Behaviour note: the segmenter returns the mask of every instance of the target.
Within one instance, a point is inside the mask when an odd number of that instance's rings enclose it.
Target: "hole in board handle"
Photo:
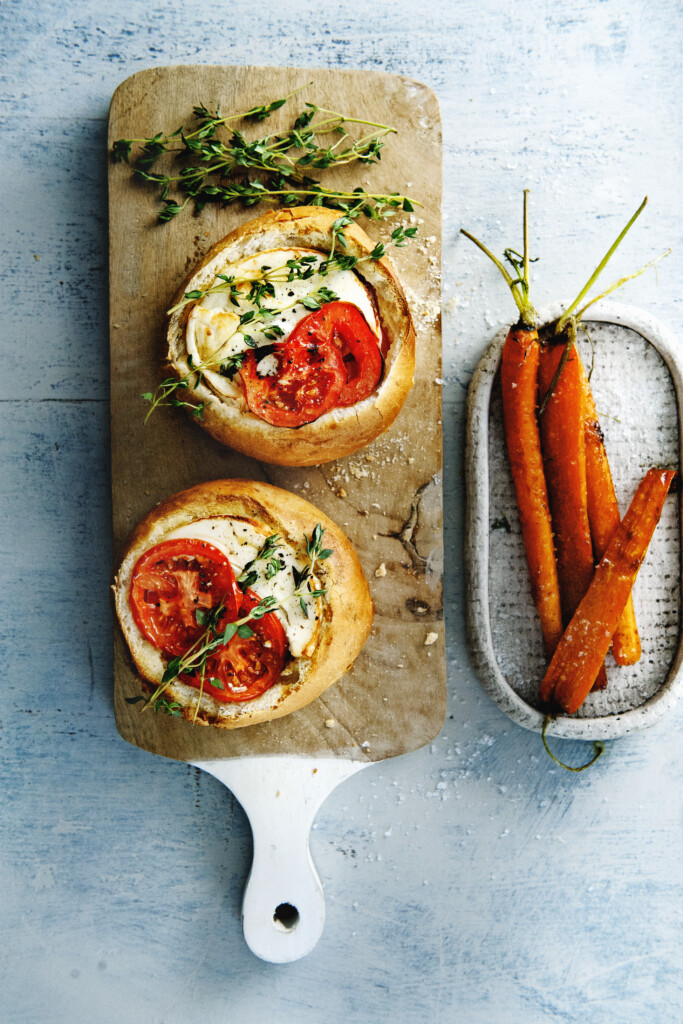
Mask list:
[[[288,903],[281,903],[276,907],[273,917],[274,924],[279,930],[287,932],[291,931],[296,928],[300,918],[297,908]]]

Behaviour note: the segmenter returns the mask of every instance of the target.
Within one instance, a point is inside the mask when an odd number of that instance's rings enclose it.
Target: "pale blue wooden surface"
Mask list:
[[[652,204],[614,266],[624,273],[670,244],[678,249],[653,276],[632,285],[625,296],[681,331],[681,10],[675,0],[604,0],[437,3],[421,7],[404,0],[348,5],[342,14],[310,0],[293,0],[284,8],[258,0],[221,5],[187,2],[79,2],[7,0],[0,8],[2,167],[0,262],[3,369],[0,396],[2,733],[1,869],[3,954],[0,1019],[17,1024],[139,1024],[336,1024],[375,1021],[488,1024],[671,1022],[680,1014],[681,708],[653,730],[615,742],[593,771],[573,777],[549,764],[536,737],[511,725],[481,692],[468,664],[463,632],[462,525],[463,402],[471,373],[492,329],[511,316],[510,301],[494,272],[456,234],[462,223],[499,248],[518,241],[521,188],[532,187],[532,218],[542,262],[534,271],[537,304],[572,294],[645,192]],[[105,124],[110,94],[121,80],[146,65],[197,62],[362,67],[405,73],[431,84],[441,100],[445,137],[444,298],[446,485],[450,705],[445,731],[430,749],[364,770],[324,806],[311,844],[328,896],[324,939],[307,959],[279,968],[254,959],[242,942],[238,910],[250,854],[250,836],[242,811],[214,779],[136,750],[119,739],[113,723],[110,665],[106,176]],[[562,753],[579,761],[589,748],[564,743]]]

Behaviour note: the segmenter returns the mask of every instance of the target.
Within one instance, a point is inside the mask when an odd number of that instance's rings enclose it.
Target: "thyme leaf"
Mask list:
[[[307,310],[314,311],[319,309],[324,305],[338,300],[338,295],[326,287],[321,285],[321,287],[305,296],[299,301]]]
[[[163,713],[172,717],[181,717],[181,713],[180,704],[177,702],[172,702],[165,698],[161,697],[154,702],[153,707],[155,714],[162,710]]]

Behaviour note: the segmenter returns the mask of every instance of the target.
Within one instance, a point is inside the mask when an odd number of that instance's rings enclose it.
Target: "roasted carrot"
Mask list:
[[[584,394],[586,480],[589,524],[595,559],[599,561],[619,521],[619,513],[610,471],[589,383],[579,359],[578,366],[582,377]],[[562,349],[561,356],[556,351],[556,369],[539,407],[539,417],[543,419],[547,407],[568,365],[571,375],[577,325],[591,306],[629,281],[639,276],[672,251],[667,250],[634,273],[621,278],[574,312],[596,282],[614,253],[647,204],[647,196],[622,230],[575,299],[551,328]],[[613,639],[613,654],[618,665],[634,664],[640,658],[640,643],[632,601],[630,597]],[[595,689],[602,688],[608,684],[603,671],[596,680]],[[562,587],[564,573],[560,570],[560,583]]]
[[[501,381],[505,437],[517,501],[531,584],[532,596],[539,615],[547,658],[551,657],[563,631],[560,596],[551,524],[536,414],[537,374],[539,359],[539,344],[537,330],[519,324],[509,330],[503,349],[501,361]]]
[[[577,325],[586,311],[593,303],[640,274],[655,261],[633,274],[614,283],[604,292],[574,312],[596,282],[614,253],[647,204],[647,196],[612,244],[575,299],[551,328],[554,332],[554,344],[543,350],[539,370],[539,412],[543,453],[555,540],[564,620],[567,625],[593,576],[593,554],[600,558],[618,520],[616,500],[601,513],[598,503],[610,492],[615,498],[604,447],[598,441],[599,435],[585,428],[589,397],[592,414],[595,410],[588,382],[575,346]],[[624,628],[615,642],[615,658],[622,664],[635,662],[639,655],[639,641],[632,604],[625,614]],[[594,681],[594,689],[602,689],[608,684],[604,666]],[[589,510],[588,478],[590,472],[591,507],[595,514]],[[605,520],[610,523],[609,533],[605,528]]]
[[[576,711],[589,691],[608,685],[603,661],[612,640],[618,664],[633,664],[639,656],[640,642],[629,592],[655,527],[672,474],[664,470],[658,474],[666,486],[659,498],[646,478],[621,525],[608,462],[590,388],[575,346],[577,327],[589,307],[656,263],[660,256],[583,304],[602,272],[647,203],[647,197],[616,238],[575,299],[555,322],[543,328],[548,346],[539,348],[537,316],[529,299],[527,195],[524,191],[524,255],[507,248],[503,254],[514,275],[475,237],[461,229],[497,266],[507,283],[521,314],[518,323],[509,330],[503,347],[501,367],[505,433],[534,597],[541,620],[549,665],[542,684],[541,698],[558,710]],[[536,380],[536,416],[529,392]],[[557,642],[560,619],[567,629]]]
[[[676,475],[673,470],[650,469],[639,486],[627,512],[611,539],[586,594],[558,645],[542,682],[540,694],[542,701],[567,713],[573,713],[579,708],[588,694],[609,647],[610,641],[631,592],[634,582],[663,509],[665,498]]]
[[[620,522],[620,515],[602,432],[588,379],[581,365],[585,411],[585,436],[588,515],[595,559],[599,562]],[[636,663],[641,655],[641,645],[635,615],[632,597],[630,595],[619,621],[612,640],[612,651],[617,665],[630,665]]]
[[[536,327],[536,314],[529,296],[529,267],[527,202],[528,190],[524,190],[523,255],[506,248],[504,256],[515,272],[515,279],[503,264],[479,240],[462,228],[462,233],[476,244],[495,264],[509,286],[520,314],[519,322],[508,331],[501,358],[501,382],[505,436],[515,490],[530,577],[532,596],[539,615],[547,659],[551,657],[563,630],[557,572],[536,412],[539,342]]]
[[[593,548],[588,511],[586,469],[584,376],[578,352],[574,346],[566,353],[565,338],[556,343],[544,345],[541,350],[538,375],[539,397],[545,399],[556,376],[561,360],[565,360],[563,369],[547,402],[540,417],[540,436],[555,544],[563,621],[568,624],[588,589],[594,573]],[[600,689],[608,684],[603,666],[593,680]]]
[[[555,542],[563,615],[568,623],[589,586],[594,571],[593,554],[587,506],[584,393],[578,354],[573,348],[551,396],[540,418],[540,434]],[[564,343],[543,345],[540,357],[538,377],[539,397],[545,397],[564,351]]]

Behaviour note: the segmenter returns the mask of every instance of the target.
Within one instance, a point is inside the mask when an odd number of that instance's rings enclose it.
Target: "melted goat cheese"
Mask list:
[[[310,597],[305,599],[308,617],[304,614],[299,597],[291,597],[295,588],[292,566],[301,572],[306,564],[287,543],[280,541],[274,555],[282,567],[278,573],[270,579],[265,578],[266,561],[258,561],[250,568],[258,574],[258,579],[250,588],[261,598],[272,595],[282,606],[274,611],[280,620],[285,631],[293,657],[300,657],[313,639],[317,629],[320,610],[320,599]],[[229,560],[237,577],[259,552],[268,534],[250,521],[225,517],[213,517],[196,521],[166,534],[163,539],[190,538],[208,542],[223,552]]]
[[[226,291],[206,295],[195,304],[188,319],[186,337],[187,351],[196,364],[208,361],[223,363],[231,356],[243,351],[246,347],[243,334],[238,332],[240,315],[258,308],[245,298],[235,307]],[[379,340],[380,327],[376,311],[367,288],[353,271],[337,269],[322,277],[314,275],[307,280],[273,281],[274,294],[262,300],[264,307],[283,309],[267,327],[278,326],[284,333],[277,341],[284,342],[296,326],[310,311],[298,301],[321,286],[328,288],[342,300],[356,305]],[[286,261],[314,255],[317,261],[310,266],[319,266],[326,257],[318,251],[294,248],[267,250],[223,267],[216,271],[239,280],[257,278],[264,267],[273,269],[285,267]],[[242,398],[238,383],[208,369],[204,375],[216,392],[229,397]],[[247,324],[243,329],[257,349],[274,343],[260,330]],[[273,372],[272,365],[275,359],[265,356],[259,371],[263,375]],[[209,287],[220,286],[223,282],[216,277]]]

